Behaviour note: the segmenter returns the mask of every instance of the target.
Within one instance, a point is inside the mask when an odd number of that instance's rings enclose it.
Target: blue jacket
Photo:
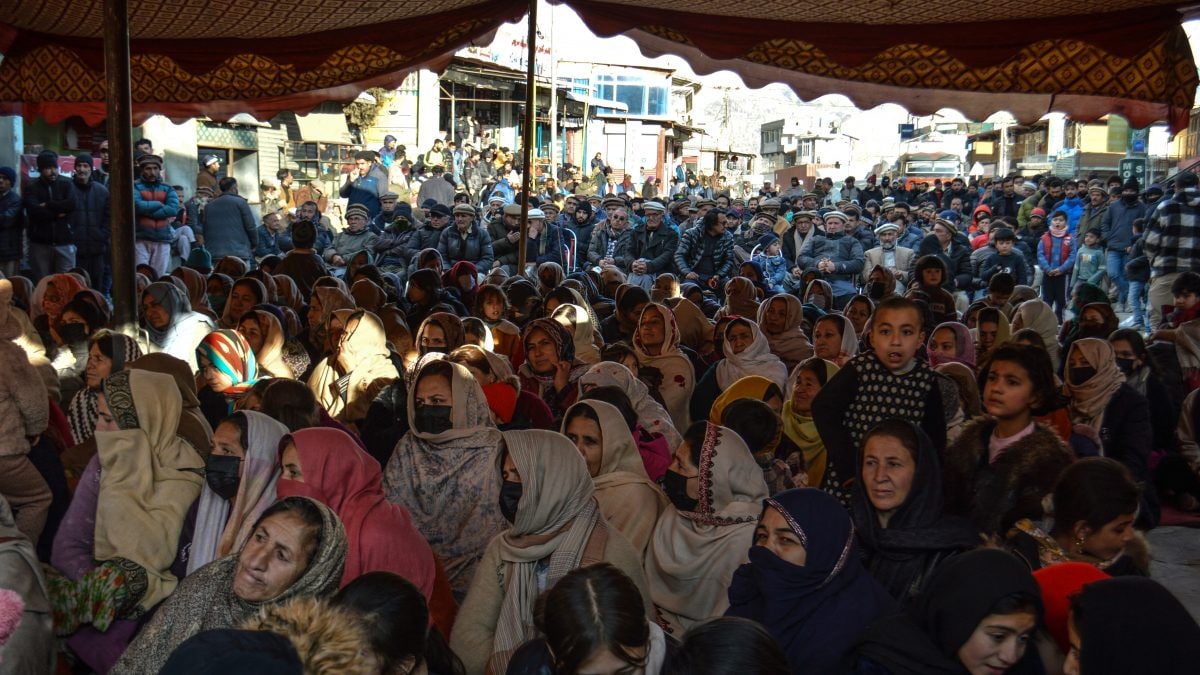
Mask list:
[[[1072,198],[1065,198],[1055,205],[1054,209],[1063,211],[1067,214],[1068,220],[1068,230],[1073,236],[1076,232],[1076,228],[1085,208],[1085,201],[1082,197],[1078,196]]]
[[[761,253],[753,257],[753,261],[762,266],[765,278],[770,286],[775,289],[782,288],[785,277],[790,273],[790,263],[786,257],[781,254],[771,257],[761,254]]]
[[[279,240],[286,237],[289,251],[292,247],[288,230],[277,234],[262,225],[257,226],[257,233],[258,243],[254,251],[255,257],[261,258],[270,255],[282,255],[283,251],[280,248]]]
[[[1069,234],[1064,237],[1058,238],[1047,232],[1041,239],[1037,248],[1038,265],[1046,272],[1060,270],[1069,277],[1074,265],[1076,252],[1074,236]]]
[[[1107,249],[1122,251],[1131,246],[1133,241],[1132,224],[1135,219],[1146,217],[1146,206],[1139,202],[1129,206],[1123,199],[1110,203],[1102,224],[1102,236]]]
[[[257,231],[258,225],[245,198],[233,193],[223,193],[207,202],[201,222],[193,223],[192,228],[198,236],[203,235],[205,246],[216,260],[225,256],[233,256],[246,260],[251,260],[258,243]]]
[[[339,193],[341,197],[348,199],[347,206],[361,204],[368,209],[370,219],[382,210],[381,202],[379,196],[386,191],[386,185],[381,188],[378,177],[370,173],[366,176],[357,176],[352,181],[348,180],[341,188]]]
[[[172,242],[175,237],[174,229],[167,219],[179,216],[179,199],[174,189],[161,180],[149,183],[139,178],[134,184],[134,195],[135,213],[137,217],[136,239],[164,243]]]

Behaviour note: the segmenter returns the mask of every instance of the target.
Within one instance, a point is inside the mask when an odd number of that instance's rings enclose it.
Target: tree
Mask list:
[[[343,106],[343,111],[349,124],[361,131],[372,127],[391,93],[386,88],[374,87],[366,90],[375,100],[374,104],[357,100]]]

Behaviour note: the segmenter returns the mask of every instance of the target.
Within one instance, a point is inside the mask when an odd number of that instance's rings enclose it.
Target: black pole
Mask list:
[[[110,154],[110,174],[109,179],[111,226],[112,297],[114,310],[113,324],[117,331],[130,336],[137,336],[137,304],[135,278],[133,181],[131,75],[128,0],[104,0],[104,43],[107,131]]]
[[[526,103],[524,124],[522,189],[520,233],[517,274],[524,274],[526,263],[526,254],[528,235],[528,226],[529,196],[532,191],[532,155],[535,136],[534,129],[536,121],[535,107],[536,99],[535,67],[537,30],[537,10],[538,0],[530,0],[528,17]]]

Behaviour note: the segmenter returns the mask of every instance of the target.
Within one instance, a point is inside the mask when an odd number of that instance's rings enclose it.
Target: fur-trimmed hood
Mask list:
[[[1033,433],[1009,447],[994,464],[981,467],[981,462],[986,462],[988,441],[995,425],[988,418],[977,418],[966,425],[956,440],[947,447],[943,462],[946,508],[950,514],[970,517],[975,526],[987,534],[1005,533],[1019,518],[1041,520],[1043,516],[1042,499],[1052,491],[1062,470],[1074,461],[1073,453],[1051,430],[1039,424]]]
[[[268,606],[255,616],[245,622],[242,628],[250,630],[269,631],[286,637],[295,648],[304,667],[304,675],[335,675],[353,673],[366,673],[372,650],[365,626],[360,618],[350,611],[332,605],[326,601],[310,597],[299,597],[281,604]]]

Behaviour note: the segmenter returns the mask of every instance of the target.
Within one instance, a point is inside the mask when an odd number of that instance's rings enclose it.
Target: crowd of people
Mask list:
[[[679,192],[672,197],[569,193],[547,180],[528,198],[496,182],[461,191],[437,146],[421,160],[441,182],[414,204],[389,189],[388,170],[404,161],[394,145],[361,153],[343,188],[345,227],[331,227],[322,204],[286,187],[271,225],[250,227],[235,192],[226,178],[184,204],[160,179],[161,159],[149,152],[139,156],[138,335],[115,333],[103,266],[57,269],[36,245],[50,223],[75,218],[49,157],[25,186],[0,169],[0,234],[21,226],[30,240],[0,285],[0,659],[0,673],[727,674],[757,673],[1158,675],[1191,672],[1200,658],[1200,627],[1178,598],[1152,578],[1145,532],[1163,523],[1200,522],[1200,269],[1195,260],[1200,195],[1195,174],[1180,174],[1165,194],[1117,179],[1076,182],[1043,175],[909,190],[907,181],[763,191],[755,197]],[[198,237],[186,257],[162,251],[192,209]],[[522,199],[529,199],[526,267],[518,266]]]

